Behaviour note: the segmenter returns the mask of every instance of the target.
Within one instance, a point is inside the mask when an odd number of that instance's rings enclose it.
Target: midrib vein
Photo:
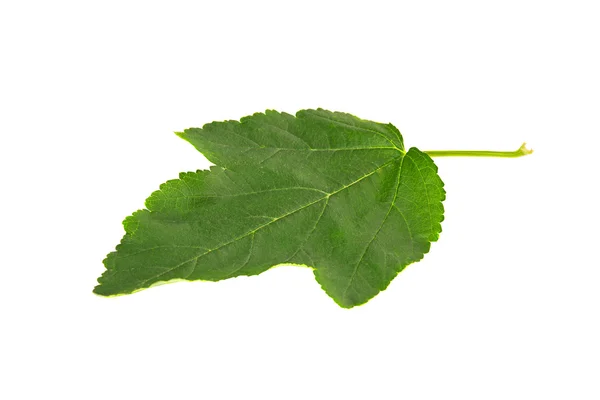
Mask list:
[[[388,165],[398,160],[401,157],[396,157],[378,167],[369,173],[348,184],[309,203],[289,212],[262,225],[212,249],[210,249],[205,252],[188,259],[158,274],[139,282],[140,287],[150,281],[160,277],[192,261],[196,261],[200,258],[231,244],[236,242],[250,235],[254,234],[258,231],[280,220],[298,212],[334,195],[362,181]]]

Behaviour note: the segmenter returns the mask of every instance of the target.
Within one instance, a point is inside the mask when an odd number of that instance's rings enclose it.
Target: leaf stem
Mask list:
[[[448,157],[455,156],[478,157],[519,157],[531,154],[534,151],[526,148],[526,143],[523,143],[520,148],[514,151],[500,151],[478,150],[439,150],[423,151],[431,157]]]

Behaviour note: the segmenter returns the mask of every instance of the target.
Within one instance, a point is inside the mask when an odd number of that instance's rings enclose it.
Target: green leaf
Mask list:
[[[237,121],[216,122],[178,133],[216,165],[207,170],[179,174],[179,179],[168,181],[147,199],[145,210],[138,211],[124,221],[126,233],[116,250],[104,260],[106,269],[94,291],[102,296],[131,293],[157,283],[175,279],[216,281],[242,275],[256,275],[278,264],[299,264],[312,267],[316,278],[322,287],[340,306],[349,308],[366,302],[386,287],[405,266],[422,258],[440,234],[445,193],[435,165],[429,156],[415,148],[406,151],[399,131],[392,125],[362,120],[348,114],[319,110],[301,110],[295,116],[272,111],[252,115]]]

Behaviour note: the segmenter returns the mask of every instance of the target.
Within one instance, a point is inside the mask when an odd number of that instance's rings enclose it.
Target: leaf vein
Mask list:
[[[400,178],[405,156],[403,157],[400,165],[398,169],[397,180],[394,196],[391,203],[389,208],[378,229],[374,235],[365,248],[352,273],[349,280],[348,284],[343,292],[342,297],[345,298],[348,290],[351,286],[359,269],[361,263],[368,250],[375,239],[383,227],[388,218],[395,203],[398,192],[400,185]]]
[[[191,261],[205,256],[246,237],[251,234],[253,234],[262,229],[288,216],[296,213],[306,208],[340,192],[370,176],[398,159],[394,158],[369,173],[364,175],[356,180],[329,194],[323,197],[309,203],[301,207],[291,211],[269,222],[259,226],[253,230],[242,235],[205,252],[184,261],[170,268],[159,274],[144,280],[139,283],[140,285],[144,285],[151,280],[156,279],[174,270]]]
[[[411,245],[411,251],[414,257],[415,253],[414,248],[414,243],[412,231],[409,225],[408,221],[403,212],[398,206],[394,204],[394,207],[398,212],[403,219],[407,228],[409,234]]]
[[[419,175],[422,181],[425,188],[425,196],[427,200],[428,207],[427,208],[427,212],[429,219],[430,224],[430,228],[429,233],[433,232],[433,217],[431,211],[431,200],[427,186],[427,183],[426,183],[423,175],[419,166],[411,157],[407,157],[415,166],[419,173]]]
[[[252,252],[254,245],[255,232],[251,235],[251,239],[248,256],[242,266],[238,268],[226,275],[224,279],[230,278],[231,277],[235,274],[240,271],[247,266],[252,255]]]
[[[304,246],[308,241],[316,229],[321,219],[324,214],[328,204],[329,200],[329,196],[325,198],[325,203],[322,210],[317,219],[316,222],[311,230],[308,234],[306,238],[301,243],[298,248],[285,262],[288,262],[295,257],[297,253],[301,250],[304,250]],[[315,266],[313,265],[313,267],[317,267]]]
[[[348,127],[353,129],[360,130],[375,134],[382,137],[392,145],[396,149],[400,150],[389,138],[380,132],[367,128],[349,124],[330,118],[324,116],[316,113],[311,113],[312,116],[326,120],[342,126]]]

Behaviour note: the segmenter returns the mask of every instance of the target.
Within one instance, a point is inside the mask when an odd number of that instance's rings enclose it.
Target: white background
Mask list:
[[[265,1],[163,2],[5,1],[0,2],[0,250],[0,399],[600,399],[600,288],[597,139],[600,132],[600,13],[596,1],[513,1],[391,2]],[[408,145],[424,149],[515,149],[526,140],[536,153],[521,159],[435,159],[447,189],[446,216],[441,237],[423,261],[406,268],[386,290],[364,306],[348,310],[339,308],[320,288],[307,268],[280,267],[258,276],[213,283],[199,282],[164,285],[129,296],[104,299],[91,293],[106,253],[114,249],[123,234],[121,223],[159,184],[181,172],[208,167],[206,159],[171,132],[217,120],[237,118],[269,108],[288,112],[317,107],[348,112],[363,118],[396,124]]]

